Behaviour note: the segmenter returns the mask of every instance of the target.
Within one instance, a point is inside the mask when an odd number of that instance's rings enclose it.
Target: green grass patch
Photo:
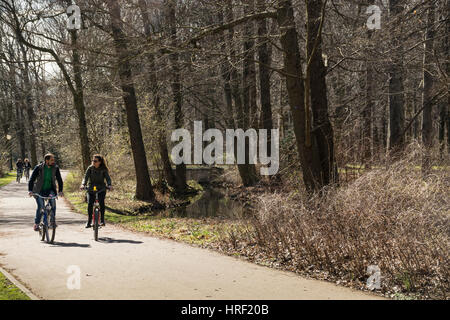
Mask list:
[[[14,285],[1,273],[0,274],[0,300],[30,300],[30,298]]]
[[[158,236],[162,236],[179,241],[190,243],[203,244],[218,240],[220,224],[213,220],[205,221],[200,221],[196,219],[173,217],[167,217],[155,216],[128,222],[122,225],[135,231],[143,232]]]
[[[8,172],[7,174],[0,178],[0,187],[1,187],[10,183],[16,180],[16,173],[14,172]]]

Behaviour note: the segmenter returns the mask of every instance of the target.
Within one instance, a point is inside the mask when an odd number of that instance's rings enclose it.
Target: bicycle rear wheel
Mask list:
[[[99,215],[99,211],[97,207],[94,211],[94,224],[93,222],[94,237],[95,241],[98,241],[98,237],[99,221],[98,223]]]

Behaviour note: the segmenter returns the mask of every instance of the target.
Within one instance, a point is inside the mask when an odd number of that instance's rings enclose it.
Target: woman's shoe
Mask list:
[[[88,222],[85,227],[86,228],[91,228],[92,227],[90,223],[91,222]]]

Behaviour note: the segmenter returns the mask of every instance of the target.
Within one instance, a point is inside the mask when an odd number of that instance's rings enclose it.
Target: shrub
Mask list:
[[[377,265],[381,270],[383,292],[400,291],[419,294],[425,298],[447,298],[449,291],[449,226],[450,205],[449,201],[450,179],[448,167],[441,168],[426,177],[422,176],[420,169],[415,164],[421,153],[411,151],[407,157],[385,168],[376,169],[366,172],[356,180],[343,187],[330,187],[321,194],[308,199],[300,192],[266,194],[258,196],[259,208],[248,223],[252,227],[247,229],[244,240],[257,243],[266,256],[275,257],[280,261],[297,271],[321,270],[336,278],[343,279],[348,282],[355,281],[362,287],[369,276],[365,273],[369,265]]]

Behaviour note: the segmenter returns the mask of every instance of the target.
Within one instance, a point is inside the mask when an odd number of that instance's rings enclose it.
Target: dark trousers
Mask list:
[[[93,205],[95,201],[95,193],[90,193],[90,191],[87,195],[88,203],[88,220],[89,224],[92,221]],[[99,205],[100,203],[101,220],[102,224],[104,221],[105,205],[105,201],[106,191],[102,191],[104,192],[98,193]]]

